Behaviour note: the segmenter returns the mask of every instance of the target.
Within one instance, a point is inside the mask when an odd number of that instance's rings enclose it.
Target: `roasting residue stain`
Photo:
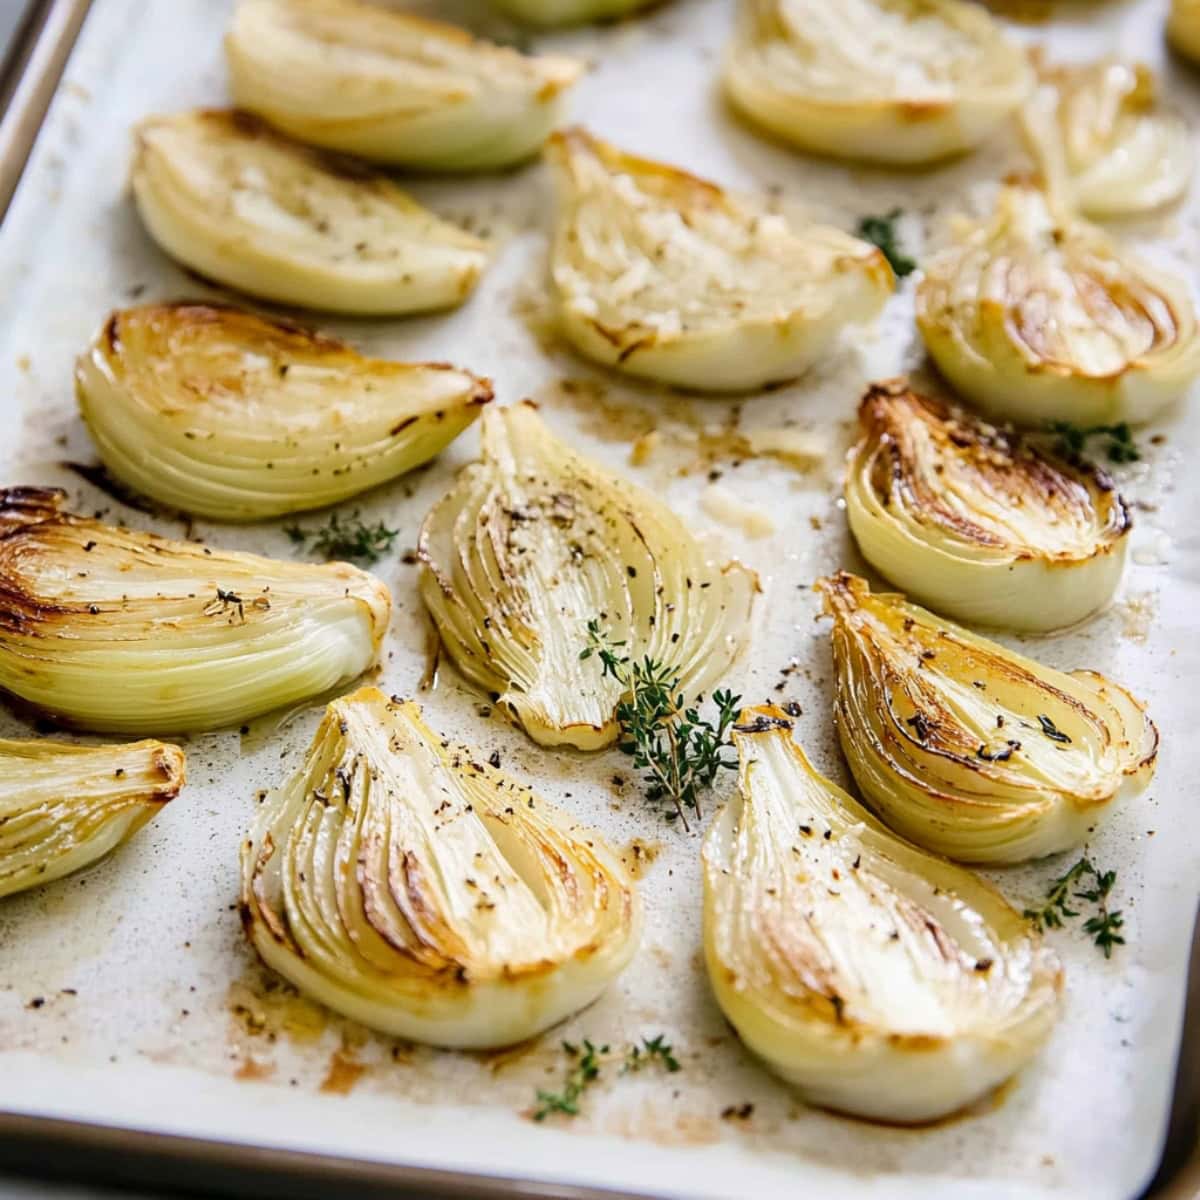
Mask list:
[[[542,1040],[539,1035],[509,1046],[496,1049],[476,1052],[471,1056],[487,1067],[494,1076],[509,1067],[528,1059],[530,1055],[542,1047]]]
[[[302,996],[294,987],[277,978],[264,977],[260,979],[244,978],[231,984],[228,993],[228,1007],[237,1029],[251,1036],[273,1041],[283,1035],[296,1042],[315,1042],[324,1032],[330,1019],[325,1009]]]
[[[605,382],[586,378],[566,378],[553,383],[538,399],[548,407],[570,408],[586,434],[605,442],[630,444],[629,464],[636,467],[661,466],[670,476],[681,477],[708,474],[710,482],[750,461],[770,459],[798,473],[820,476],[834,449],[828,432],[816,433],[790,423],[755,429],[741,427],[742,406],[739,402],[710,399],[700,403],[666,392],[655,392],[653,404],[647,404],[644,398],[616,399]]]
[[[554,383],[543,398],[551,407],[567,407],[580,417],[583,432],[602,441],[622,443],[635,442],[655,432],[660,423],[660,413],[656,406],[622,402],[613,398],[609,387],[603,381],[584,378],[565,378]],[[696,423],[689,403],[676,401],[673,407],[668,400],[667,414],[679,417],[687,413],[687,423]]]
[[[658,857],[663,843],[656,841],[650,842],[635,836],[621,854],[621,859],[631,877],[636,880],[641,879]]]
[[[234,1078],[241,1081],[258,1081],[269,1078],[274,1074],[275,1068],[273,1064],[262,1062],[251,1057],[247,1056],[240,1063],[234,1073]]]
[[[647,1142],[666,1147],[711,1145],[723,1139],[720,1117],[709,1112],[687,1111],[671,1112],[660,1095],[655,1101],[648,1101],[608,1114],[601,1124],[601,1131],[628,1140]]]
[[[340,1048],[331,1055],[326,1075],[319,1087],[319,1091],[332,1094],[345,1095],[350,1093],[367,1070],[367,1066],[356,1059],[351,1051],[345,1048]]]

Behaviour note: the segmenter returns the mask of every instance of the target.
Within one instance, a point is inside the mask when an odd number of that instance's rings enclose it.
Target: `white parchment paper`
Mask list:
[[[0,1109],[675,1197],[1131,1197],[1154,1167],[1166,1112],[1198,876],[1195,747],[1200,721],[1199,419],[1185,404],[1139,438],[1144,460],[1118,472],[1137,513],[1133,557],[1114,607],[1075,634],[1025,643],[1026,651],[1060,667],[1093,666],[1143,695],[1164,737],[1158,775],[1149,791],[1114,815],[1089,847],[1099,864],[1117,867],[1128,942],[1107,963],[1081,933],[1052,934],[1068,968],[1066,1015],[1041,1060],[976,1114],[927,1130],[897,1131],[808,1110],[743,1052],[710,998],[699,954],[698,838],[664,825],[641,801],[624,758],[543,752],[493,714],[449,668],[421,699],[431,724],[481,747],[640,856],[649,924],[639,958],[601,1002],[536,1043],[499,1056],[454,1055],[395,1043],[328,1015],[277,984],[244,946],[236,916],[237,850],[260,791],[298,765],[319,708],[187,740],[190,785],[132,844],[90,872],[0,904]],[[626,384],[577,360],[551,336],[543,267],[551,201],[543,168],[536,165],[494,177],[411,182],[420,200],[493,239],[497,256],[478,293],[461,312],[430,319],[360,323],[313,320],[375,354],[452,361],[494,378],[499,403],[534,396],[551,424],[584,450],[660,492],[763,575],[765,593],[751,653],[731,681],[749,700],[794,699],[804,708],[797,733],[822,771],[846,777],[831,734],[829,639],[808,584],[838,565],[861,570],[838,504],[839,465],[864,383],[921,365],[907,280],[874,333],[853,335],[833,359],[798,384],[739,402],[683,400]],[[0,239],[0,481],[65,485],[81,509],[178,536],[184,526],[125,508],[58,464],[95,460],[72,399],[72,360],[111,308],[142,300],[221,295],[171,265],[144,236],[125,191],[131,124],[150,113],[226,101],[220,38],[232,7],[224,0],[96,0]],[[758,139],[725,110],[715,82],[733,13],[727,0],[677,0],[635,22],[532,39],[534,46],[578,52],[593,64],[574,97],[572,117],[631,150],[676,163],[739,190],[769,194],[782,210],[852,227],[858,216],[903,207],[902,234],[918,260],[939,242],[954,211],[985,211],[1000,176],[1027,164],[1015,135],[1003,134],[976,155],[927,174],[897,174],[810,160]],[[476,448],[472,431],[432,467],[347,506],[402,530],[395,553],[378,566],[397,602],[379,683],[390,692],[415,695],[425,666],[425,627],[412,566],[402,560],[428,507]],[[1200,77],[1167,60],[1160,41],[1165,2],[1039,5],[1054,18],[1013,29],[1065,58],[1120,51],[1163,65],[1172,99],[1200,123]],[[569,1126],[533,1125],[525,1116],[538,1086],[556,1086],[564,1066],[560,1037],[622,1043],[662,1032],[676,1045],[682,1072],[605,1078]],[[826,468],[803,474],[768,459],[731,460],[730,433],[787,424],[816,433],[828,447]],[[1195,204],[1121,230],[1161,264],[1194,278],[1198,241]],[[714,471],[732,495],[771,514],[776,532],[758,540],[716,523],[697,504]],[[297,553],[277,523],[243,530],[196,523],[195,537],[285,557]],[[1019,907],[1074,859],[993,875]],[[501,36],[514,32],[477,0],[425,6]],[[630,441],[657,427],[662,442],[641,466],[630,464]],[[29,733],[28,722],[0,712],[0,736]],[[721,1114],[751,1104],[744,1120]]]

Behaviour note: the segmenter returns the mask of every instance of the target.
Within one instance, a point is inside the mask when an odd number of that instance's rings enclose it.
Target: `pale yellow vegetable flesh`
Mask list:
[[[746,1046],[811,1102],[860,1116],[900,1123],[921,1123],[951,1114],[985,1095],[1034,1057],[1058,1018],[1061,971],[1056,958],[1030,926],[991,886],[966,870],[902,842],[845,792],[816,772],[792,737],[792,724],[778,707],[745,710],[734,733],[740,764],[737,796],[716,816],[704,843],[704,945],[708,975],[719,1006]]]
[[[624,373],[699,392],[743,391],[799,376],[832,350],[843,327],[871,322],[883,308],[895,282],[886,260],[874,246],[826,226],[794,227],[782,217],[730,197],[716,185],[669,166],[630,155],[577,128],[555,134],[546,151],[557,181],[558,212],[550,262],[562,331],[579,353]]]
[[[475,420],[492,395],[490,382],[444,364],[408,364],[364,357],[342,342],[238,309],[183,303],[122,310],[110,316],[76,366],[76,393],[82,413],[106,467],[121,482],[167,507],[220,521],[253,521],[335,504],[426,463]]]
[[[198,110],[144,120],[135,130],[135,152],[131,180],[135,203],[147,231],[166,253],[199,274],[255,297],[316,310],[365,315],[400,315],[457,307],[472,292],[487,262],[487,248],[480,240],[425,210],[388,178],[357,162],[308,148],[272,132],[261,119],[239,111]]]
[[[641,910],[634,886],[616,855],[595,831],[584,828],[505,774],[480,762],[476,751],[449,742],[424,724],[417,706],[367,687],[330,705],[299,772],[265,798],[242,854],[242,909],[246,932],[266,962],[307,994],[350,1018],[391,1035],[444,1046],[479,1049],[507,1045],[532,1037],[594,1000],[632,958],[640,936]]]
[[[452,490],[427,515],[419,539],[422,596],[456,665],[472,682],[495,694],[537,743],[595,749],[611,743],[619,733],[615,712],[623,690],[595,656],[580,658],[589,645],[588,622],[597,621],[602,637],[625,644],[622,652],[639,661],[646,656],[679,673],[681,690],[690,698],[719,683],[749,636],[757,576],[737,562],[720,565],[712,560],[691,531],[655,496],[585,460],[551,434],[531,405],[489,409],[482,422],[482,461],[463,470]]]
[[[23,741],[0,739],[0,898],[37,886],[92,865],[136,833],[179,793],[185,782],[185,757],[179,747],[154,741],[94,748],[49,740]]]
[[[243,0],[236,11],[226,44],[234,101],[300,141],[387,164],[437,170],[469,170],[503,167],[535,155],[560,118],[564,94],[582,73],[583,64],[561,56],[530,56],[474,38],[457,27],[356,0]]]
[[[1139,793],[1153,776],[1159,735],[1140,703],[1117,684],[1090,670],[1057,671],[943,620],[896,595],[872,593],[864,580],[843,572],[817,582],[832,621],[836,725],[843,752],[862,794],[893,830],[930,850],[962,861],[986,864],[1018,863],[1080,846],[1111,810]]]
[[[346,563],[316,565],[219,550],[194,542],[176,541],[69,513],[59,491],[19,487],[0,492],[0,587],[7,603],[0,617],[0,687],[71,725],[102,732],[137,733],[189,732],[235,725],[271,710],[311,698],[355,678],[375,662],[390,618],[391,594],[380,580]]]
[[[963,221],[955,244],[929,261],[917,289],[917,323],[931,357],[956,390],[991,417],[1039,427],[1054,420],[1082,427],[1147,420],[1181,396],[1200,374],[1200,341],[1193,302],[1183,281],[1152,269],[1092,224],[1053,210],[1045,195],[1031,187],[1015,186],[1001,191],[993,217],[981,222]]]
[[[1022,50],[1008,40],[982,6],[955,0],[740,0],[737,29],[725,62],[724,83],[728,97],[742,115],[778,139],[809,152],[899,166],[925,165],[974,148],[1017,109],[1032,87],[1032,73]]]
[[[871,386],[859,407],[859,443],[850,451],[845,484],[846,518],[862,554],[879,572],[919,602],[957,620],[1041,633],[1074,625],[1108,603],[1121,577],[1131,523],[1128,509],[1111,480],[1097,468],[1044,453],[1033,441],[981,421],[965,410],[913,392],[902,379]]]
[[[1078,65],[1041,65],[1039,87],[1022,112],[1022,127],[1049,189],[1061,206],[1095,219],[1126,217],[1154,211],[1179,200],[1188,188],[1194,169],[1192,134],[1183,116],[1159,104],[1157,79],[1147,66],[1113,59]]]

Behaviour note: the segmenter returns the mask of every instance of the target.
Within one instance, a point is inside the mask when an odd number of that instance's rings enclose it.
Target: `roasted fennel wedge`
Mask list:
[[[330,704],[303,766],[286,784],[267,795],[242,854],[242,913],[247,934],[268,964],[310,996],[339,1012],[388,1034],[443,1046],[477,1048],[504,1046],[533,1036],[593,1001],[633,957],[640,934],[641,910],[634,886],[616,855],[596,832],[578,825],[524,786],[426,727],[417,706],[365,688]]]
[[[531,404],[489,409],[482,422],[482,461],[464,469],[450,492],[430,511],[420,533],[421,591],[447,649],[464,675],[497,697],[537,743],[595,749],[611,743],[619,732],[615,714],[623,689],[595,656],[580,658],[589,645],[588,622],[603,622],[603,633],[635,661],[647,656],[679,672],[681,689],[690,699],[721,679],[748,636],[757,576],[739,563],[715,564],[690,530],[655,496],[583,459],[550,433]]]
[[[1019,107],[1032,86],[1032,72],[1021,49],[1008,40],[982,6],[955,0],[740,0],[736,33],[725,64],[724,85],[733,104],[750,121],[801,150],[903,166],[923,165],[974,148]]]
[[[1040,85],[1022,111],[1022,127],[1045,180],[1060,202],[1091,218],[1125,217],[1152,211],[1177,201],[1186,191],[1195,166],[1191,132],[1182,115],[1159,104],[1157,78],[1147,66],[1110,58],[1083,64],[1040,65]]]
[[[167,254],[198,273],[249,295],[312,309],[368,315],[396,315],[441,309],[461,304],[473,289],[488,259],[482,241],[426,211],[389,179],[358,162],[308,148],[272,132],[261,119],[241,111],[197,110],[147,119],[136,128],[132,188],[137,208],[149,233]]]
[[[993,217],[981,222],[961,221],[954,244],[932,259],[917,289],[917,322],[930,355],[955,388],[992,416],[1031,425],[1060,420],[1081,426],[1144,422],[1181,395],[1200,373],[1200,344],[1194,307],[1184,282],[1157,271],[1117,245],[1095,225],[1055,212],[1041,191],[1019,185],[1001,191]]]
[[[181,302],[114,312],[76,364],[76,391],[80,409],[107,469],[128,486],[170,508],[221,521],[252,521],[334,504],[391,479],[431,459],[476,418],[493,395],[489,382],[444,364],[408,364],[364,357],[340,341],[236,308]]]
[[[176,796],[185,783],[185,757],[179,747],[155,741],[100,747],[87,747],[46,740],[24,741],[0,739],[0,898],[48,882],[93,864],[136,833]]]
[[[462,29],[358,0],[243,0],[236,11],[226,44],[234,101],[300,141],[383,163],[436,170],[464,170],[501,167],[535,155],[560,118],[563,95],[583,71],[583,64],[560,56],[532,56],[476,39]]]
[[[816,583],[832,621],[836,724],[843,752],[864,797],[894,830],[933,851],[963,861],[985,864],[1017,863],[1079,846],[1111,808],[1142,791],[1154,772],[1159,735],[1140,703],[1121,687],[1092,670],[1057,671],[941,619],[897,595],[872,593],[864,580],[843,572]]]
[[[970,872],[900,840],[837,785],[816,772],[794,739],[783,710],[768,707],[744,711],[734,734],[740,765],[738,794],[716,818],[704,842],[704,945],[709,978],[719,1005],[746,1045],[814,1104],[889,1122],[918,1123],[946,1116],[983,1096],[1028,1062],[1046,1039],[1058,1015],[1062,969],[1030,925],[991,886]]]
[[[71,725],[106,732],[196,731],[236,724],[273,709],[308,699],[358,676],[375,661],[390,615],[391,594],[380,580],[345,563],[313,565],[220,550],[106,524],[67,512],[63,492],[31,488],[0,490],[0,687]]]
[[[849,456],[845,486],[846,518],[863,555],[880,573],[918,601],[957,619],[1018,630],[1044,632],[1073,625],[1108,603],[1121,577],[1131,523],[1128,509],[1109,478],[1094,466],[1049,455],[1028,439],[983,422],[966,411],[912,391],[903,380],[872,385],[859,406],[859,439]]]
[[[893,289],[893,275],[881,253],[873,246],[827,226],[793,227],[784,219],[736,200],[713,184],[667,165],[631,156],[578,128],[555,134],[547,148],[557,181],[558,213],[550,269],[564,334],[581,354],[626,373],[697,391],[747,390],[800,375],[828,350],[843,326],[875,319]]]

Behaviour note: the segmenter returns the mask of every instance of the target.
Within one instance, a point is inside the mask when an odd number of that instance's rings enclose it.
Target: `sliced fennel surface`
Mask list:
[[[843,572],[817,582],[832,621],[836,724],[843,751],[863,796],[894,830],[929,849],[963,861],[991,864],[1016,863],[1080,846],[1112,808],[1138,794],[1154,774],[1159,734],[1140,703],[1119,685],[1090,670],[1057,671],[943,620],[894,594],[872,593],[864,580]]]
[[[246,932],[266,962],[309,995],[345,1015],[389,1034],[449,1047],[482,1048],[507,1045],[533,1036],[593,1001],[631,959],[640,935],[641,912],[634,885],[608,844],[465,747],[452,744],[422,723],[419,707],[366,687],[331,704],[299,772],[266,797],[242,853],[242,910]]]
[[[1147,66],[1108,58],[1085,64],[1041,64],[1039,86],[1022,111],[1022,127],[1042,175],[1060,203],[1094,219],[1127,217],[1154,211],[1179,200],[1189,187],[1195,161],[1190,128],[1181,114],[1160,104],[1157,78]]]
[[[1036,426],[1058,420],[1081,426],[1144,422],[1181,396],[1200,373],[1200,350],[1195,309],[1184,281],[1154,270],[1093,225],[1055,209],[1042,192],[1024,185],[1003,189],[991,219],[961,222],[954,244],[931,260],[917,289],[917,323],[928,350],[941,372],[962,395],[993,417]]]
[[[382,581],[345,563],[313,565],[226,551],[110,525],[68,512],[62,491],[15,487],[0,492],[0,687],[71,725],[103,732],[190,732],[236,724],[273,709],[313,697],[355,678],[375,661],[390,618],[391,595]]]
[[[991,886],[970,872],[898,839],[849,795],[817,773],[793,738],[791,723],[780,708],[747,709],[735,731],[740,763],[738,794],[716,818],[704,842],[704,945],[709,978],[719,1005],[746,1045],[813,1103],[861,1116],[911,1124],[943,1117],[984,1096],[1034,1057],[1058,1016],[1061,971],[1057,960],[1030,925]]]
[[[561,116],[563,96],[583,71],[583,64],[561,56],[531,56],[475,38],[454,26],[355,0],[243,0],[236,10],[226,45],[234,101],[300,141],[383,163],[437,170],[471,170],[506,166],[535,155]]]
[[[179,747],[154,741],[91,748],[43,739],[27,741],[0,739],[0,898],[43,884],[91,865],[131,837],[179,793],[185,782],[185,756]]]
[[[878,249],[829,226],[795,227],[782,217],[731,197],[716,185],[667,165],[630,155],[578,128],[556,133],[546,151],[557,181],[558,213],[550,260],[562,332],[581,354],[623,372],[686,389],[708,392],[747,390],[798,376],[829,351],[844,326],[873,321],[885,304],[895,280]]]
[[[1071,626],[1107,605],[1121,577],[1131,525],[1129,511],[1110,478],[1096,467],[1047,454],[1031,440],[981,421],[965,410],[911,390],[903,379],[872,385],[859,406],[859,439],[849,455],[845,486],[847,520],[863,555],[879,572],[921,603],[956,619],[1019,630],[1046,631]]]
[[[596,657],[580,658],[589,645],[588,623],[602,623],[601,633],[636,661],[646,657],[679,672],[681,689],[689,699],[717,684],[748,639],[757,576],[738,562],[715,563],[692,531],[656,497],[579,456],[549,431],[531,404],[489,409],[482,423],[482,461],[463,470],[451,491],[428,513],[419,538],[422,596],[455,663],[467,677],[497,697],[536,742],[595,750],[617,737],[616,709],[623,689]]]
[[[258,520],[335,504],[428,462],[474,420],[492,396],[490,382],[445,364],[408,364],[364,357],[344,343],[294,325],[235,308],[195,303],[147,305],[113,313],[76,364],[76,390],[79,406],[107,469],[125,484],[169,508],[223,521]]]
[[[367,315],[399,315],[443,309],[460,305],[472,291],[488,260],[485,243],[424,209],[389,178],[356,161],[311,149],[274,132],[258,117],[236,110],[196,110],[146,119],[136,128],[132,186],[135,203],[147,231],[167,254],[206,277],[255,297],[316,310]]]
[[[1020,47],[1009,41],[982,6],[953,0],[740,0],[736,31],[725,61],[724,82],[729,99],[744,117],[776,137],[804,151],[900,166],[922,166],[974,148],[1019,107],[1032,86],[1032,72]]]

